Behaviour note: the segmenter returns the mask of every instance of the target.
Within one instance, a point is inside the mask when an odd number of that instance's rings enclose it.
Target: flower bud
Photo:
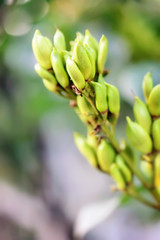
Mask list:
[[[85,44],[89,45],[88,46],[96,51],[96,55],[98,51],[98,43],[96,39],[92,36],[88,29],[85,31],[84,45]]]
[[[107,39],[103,34],[99,42],[98,54],[98,58],[97,62],[98,70],[99,73],[103,73],[105,63],[107,59],[108,51],[108,41]]]
[[[98,83],[105,84],[106,86],[107,87],[106,83],[102,74],[99,74],[98,79]]]
[[[77,64],[81,72],[86,80],[89,79],[89,78],[91,74],[92,66],[91,68],[91,63],[86,50],[83,45],[81,41],[79,40],[77,40],[77,44],[76,42],[73,52],[73,59]]]
[[[98,138],[93,132],[93,128],[92,126],[92,130],[89,130],[89,127],[88,130],[87,140],[88,144],[96,150],[97,150],[98,144]]]
[[[51,55],[51,61],[53,69],[55,73],[56,78],[60,85],[64,88],[66,88],[69,84],[69,79],[67,74],[64,68],[63,63],[61,57],[55,48],[54,47]]]
[[[93,116],[94,112],[94,111],[90,104],[86,99],[84,96],[82,96],[78,95],[77,98],[77,104],[79,108],[81,114],[86,116],[91,115]]]
[[[68,56],[66,63],[66,65],[67,71],[70,77],[74,84],[80,91],[84,89],[85,85],[85,80],[81,72],[75,62],[69,57]]]
[[[93,85],[95,92],[95,102],[97,110],[102,113],[102,114],[107,112],[108,108],[107,99],[107,89],[105,85],[97,82],[91,82],[92,86]]]
[[[152,116],[160,116],[160,84],[159,84],[153,88],[149,96],[148,103],[149,110]]]
[[[157,150],[160,150],[160,118],[158,119],[157,119],[153,122],[152,127],[152,135],[154,148]]]
[[[150,114],[146,105],[143,101],[141,101],[136,95],[135,97],[135,101],[133,109],[134,116],[137,123],[142,126],[147,133],[150,134],[152,121]]]
[[[97,150],[97,154],[98,160],[99,165],[102,170],[103,171],[109,173],[110,171],[111,164],[113,163],[116,155],[115,151],[111,145],[111,144],[107,142],[106,142],[103,138],[98,146]]]
[[[106,83],[104,84],[107,86],[108,92],[108,103],[109,111],[114,114],[115,114],[119,113],[120,109],[120,95],[118,89],[114,86],[110,84]]]
[[[93,148],[88,144],[85,138],[81,135],[77,133],[74,133],[74,140],[77,147],[81,153],[89,162],[92,166],[97,167],[97,160],[96,155]]]
[[[53,41],[54,39],[54,44],[55,48],[59,51],[64,50],[66,50],[66,43],[64,35],[59,29],[57,29],[55,34],[54,37]]]
[[[140,168],[143,174],[150,183],[152,183],[153,177],[153,168],[152,164],[146,161],[141,161],[140,164]]]
[[[127,122],[127,128],[126,133],[127,131],[127,136],[131,144],[139,151],[145,154],[152,152],[152,141],[150,137],[146,131],[137,123],[132,121],[131,120],[129,117],[126,118]]]
[[[41,34],[39,30],[36,30],[34,36],[32,40],[32,48],[35,56],[39,64],[46,69],[50,69],[51,68],[51,64],[50,57],[52,50],[53,46],[51,40],[46,37],[45,37]]]
[[[112,177],[115,181],[116,182],[118,187],[120,190],[124,190],[126,187],[125,181],[122,174],[121,173],[116,163],[113,163],[110,169],[110,172]]]
[[[84,35],[82,33],[78,32],[75,34],[77,35],[77,39],[81,40],[82,43],[84,40]]]
[[[94,49],[90,48],[89,48],[87,44],[84,44],[84,46],[88,55],[89,59],[91,63],[91,76],[90,74],[89,79],[91,79],[91,80],[95,77],[96,71],[96,53]]]
[[[126,183],[130,183],[132,180],[132,175],[131,171],[127,165],[126,165],[124,160],[122,156],[119,154],[116,156],[115,162],[116,162],[118,167],[123,175]]]
[[[153,82],[152,77],[150,72],[148,72],[144,77],[142,86],[144,95],[146,102],[148,102],[148,100],[151,90],[152,92],[153,86]]]
[[[155,159],[154,166],[154,185],[159,195],[160,195],[160,153],[158,153]]]
[[[52,92],[56,92],[57,88],[57,85],[53,84],[54,83],[47,81],[49,80],[43,79],[42,80],[44,85],[48,90]]]
[[[36,72],[41,78],[46,80],[52,83],[52,85],[55,85],[56,87],[57,83],[56,78],[55,79],[54,75],[44,68],[40,66],[41,65],[37,63],[36,65],[35,63],[35,70]]]

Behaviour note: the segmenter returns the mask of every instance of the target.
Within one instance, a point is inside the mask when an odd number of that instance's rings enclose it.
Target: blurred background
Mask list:
[[[110,188],[113,183],[109,177],[91,168],[87,162],[80,154],[74,145],[72,135],[74,131],[85,133],[86,129],[69,106],[69,102],[56,96],[45,89],[40,79],[34,71],[34,65],[36,61],[33,55],[31,44],[34,31],[38,29],[52,40],[56,26],[65,33],[67,42],[75,38],[77,30],[83,32],[88,28],[98,41],[103,33],[107,36],[109,43],[109,56],[106,66],[110,71],[107,81],[111,82],[119,88],[121,95],[121,113],[117,128],[117,134],[120,139],[125,136],[125,115],[132,115],[131,108],[135,94],[143,99],[141,87],[144,74],[151,70],[156,85],[160,79],[160,0],[154,0],[78,0],[0,0],[0,7],[0,240],[71,240],[76,239],[91,240],[105,240],[109,239],[116,240],[138,240],[142,239],[149,240],[158,240],[160,233],[160,214],[140,204],[133,200],[123,199],[123,204],[118,208],[118,200],[120,196],[115,193],[111,193]]]

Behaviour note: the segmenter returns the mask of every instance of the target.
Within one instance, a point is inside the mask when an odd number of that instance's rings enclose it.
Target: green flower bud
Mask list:
[[[66,50],[66,43],[64,35],[59,29],[57,29],[55,35],[54,36],[54,40],[53,38],[54,42],[54,45],[57,49],[58,51],[65,50]]]
[[[97,54],[98,51],[98,43],[96,39],[92,36],[88,29],[85,31],[84,45],[85,44],[89,45],[88,46],[96,51]]]
[[[154,185],[159,195],[160,195],[160,153],[158,153],[155,159],[154,166]]]
[[[126,183],[130,183],[132,180],[132,175],[131,171],[127,165],[126,165],[124,160],[122,156],[118,154],[116,157],[115,161],[116,161],[118,167],[122,173],[124,177]]]
[[[97,160],[96,155],[93,148],[88,144],[85,138],[81,135],[77,133],[74,133],[74,140],[77,147],[81,153],[89,162],[92,166],[97,167]]]
[[[153,177],[153,168],[152,164],[146,161],[141,161],[140,164],[140,168],[142,172],[146,178],[150,183],[152,183]]]
[[[54,47],[51,55],[51,61],[53,69],[55,73],[56,78],[60,85],[64,88],[66,88],[69,84],[69,79],[67,74],[64,68],[63,63],[61,57],[55,48]]]
[[[74,84],[78,89],[79,90],[81,91],[82,90],[85,88],[85,80],[81,72],[75,62],[69,57],[68,56],[66,63],[66,65],[67,71],[70,77]]]
[[[84,39],[84,35],[82,33],[78,32],[75,34],[77,35],[77,39],[80,39],[83,43]]]
[[[52,92],[56,92],[57,88],[57,86],[51,82],[47,81],[49,80],[43,79],[42,80],[44,85],[48,90]]]
[[[149,135],[138,123],[131,121],[132,120],[128,117],[126,118],[127,122],[127,136],[132,145],[139,151],[145,154],[152,152],[152,141]]]
[[[89,59],[91,63],[91,76],[90,74],[89,79],[93,79],[95,77],[96,71],[96,53],[94,49],[90,48],[89,48],[87,44],[84,44],[84,46],[88,55]]]
[[[97,151],[98,162],[101,169],[105,172],[109,173],[110,171],[111,164],[113,163],[116,155],[115,151],[111,145],[111,144],[107,142],[106,142],[103,138],[98,146]]]
[[[144,77],[142,86],[144,95],[146,102],[148,102],[148,99],[151,92],[153,88],[153,82],[152,77],[150,72],[148,72]]]
[[[157,150],[160,150],[160,118],[158,119],[157,119],[153,122],[152,127],[152,135],[154,148]]]
[[[56,77],[55,79],[54,75],[44,68],[40,66],[41,65],[37,63],[36,65],[35,63],[35,70],[36,72],[41,78],[46,80],[50,82],[54,85],[56,86],[57,84]]]
[[[77,104],[79,108],[81,114],[87,116],[92,115],[93,117],[94,111],[90,104],[86,99],[84,96],[82,96],[78,95],[77,98]]]
[[[107,86],[108,92],[108,103],[109,111],[114,114],[115,114],[119,113],[120,109],[120,95],[118,89],[114,86],[110,84],[106,83],[104,84]]]
[[[35,56],[39,64],[46,69],[50,69],[51,68],[51,64],[50,57],[52,50],[53,46],[51,40],[46,37],[45,37],[41,34],[39,30],[36,30],[34,36],[32,40],[32,48]]]
[[[150,134],[152,121],[150,114],[146,105],[143,101],[141,101],[136,95],[135,97],[135,101],[133,109],[134,116],[137,123],[142,126],[147,133]]]
[[[160,84],[159,84],[153,88],[149,96],[148,103],[149,110],[151,114],[151,115],[156,116],[160,116]]]
[[[89,79],[89,78],[91,74],[92,66],[91,68],[91,63],[86,50],[83,45],[83,43],[79,40],[77,40],[77,44],[76,42],[73,52],[73,59],[77,64],[79,68],[85,79]]]
[[[107,89],[105,85],[97,82],[91,82],[92,86],[93,85],[95,92],[95,101],[96,107],[98,110],[98,111],[102,113],[102,114],[107,112],[108,108],[107,99]]]
[[[107,39],[103,34],[99,42],[98,55],[98,62],[97,60],[98,71],[99,73],[103,73],[105,63],[107,59],[108,51],[108,41]]]
[[[118,187],[120,190],[124,190],[126,187],[125,181],[122,174],[121,173],[116,163],[113,163],[110,169],[110,172],[112,177],[115,181],[117,183]]]

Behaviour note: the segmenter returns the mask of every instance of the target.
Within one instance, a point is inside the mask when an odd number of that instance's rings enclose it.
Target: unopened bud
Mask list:
[[[36,65],[35,63],[35,70],[36,72],[41,78],[46,80],[50,82],[54,85],[56,86],[57,84],[56,77],[55,79],[54,75],[44,68],[40,66],[41,65],[37,63]]]
[[[142,153],[146,154],[152,152],[152,141],[149,135],[138,123],[131,121],[132,120],[128,117],[126,118],[127,122],[127,136],[132,145],[139,151]]]
[[[74,84],[80,91],[84,89],[85,85],[85,80],[80,70],[74,61],[75,60],[73,60],[69,57],[68,56],[66,63],[66,65],[67,71],[70,77]]]
[[[41,34],[39,30],[36,30],[34,36],[32,40],[32,46],[34,54],[39,64],[46,69],[50,69],[51,68],[51,64],[50,57],[52,50],[53,46],[51,40],[46,37],[45,37]]]
[[[119,169],[117,164],[115,163],[113,163],[110,169],[110,172],[112,177],[115,181],[116,182],[119,189],[121,190],[125,190],[126,186],[126,184],[123,176]]]
[[[119,153],[116,157],[115,162],[116,162],[118,167],[122,173],[124,177],[126,183],[130,183],[132,180],[132,175],[131,171],[127,165],[126,164],[123,158]]]
[[[143,85],[142,85],[144,96],[147,103],[148,101],[148,99],[151,92],[153,88],[153,82],[152,77],[150,72],[148,72],[144,77],[143,81]]]
[[[137,123],[142,126],[147,133],[150,134],[152,121],[150,114],[146,105],[143,101],[141,101],[136,95],[135,97],[135,101],[133,109],[134,116]]]
[[[81,153],[89,162],[92,166],[97,167],[97,160],[96,155],[93,148],[88,144],[86,139],[81,135],[78,133],[74,133],[74,140],[77,147]]]
[[[113,148],[110,143],[106,142],[103,138],[98,146],[97,151],[98,162],[101,169],[106,172],[109,173],[110,171],[111,164],[114,162],[116,154],[114,149]]]
[[[98,71],[99,73],[103,73],[105,63],[107,59],[108,51],[108,41],[107,39],[103,34],[99,42],[98,55],[98,62],[97,60]]]
[[[160,150],[160,118],[155,120],[154,121],[152,125],[152,135],[154,148],[157,150]]]
[[[64,34],[58,29],[57,29],[55,34],[54,37],[54,44],[55,48],[59,51],[66,50],[66,44]]]
[[[51,55],[51,61],[54,72],[57,80],[62,87],[65,88],[69,85],[69,79],[67,74],[64,68],[62,59],[61,58],[61,57],[55,48],[54,47]]]
[[[153,88],[149,96],[148,103],[149,110],[152,116],[160,116],[160,84],[159,84]]]

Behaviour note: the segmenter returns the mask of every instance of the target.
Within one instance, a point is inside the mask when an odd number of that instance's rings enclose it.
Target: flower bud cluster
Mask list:
[[[151,73],[147,73],[144,78],[142,88],[143,86],[143,91],[145,99],[145,103],[136,96],[135,95],[135,100],[133,108],[134,118],[135,116],[135,123],[127,116],[127,130],[126,128],[128,138],[130,142],[138,151],[142,153],[142,159],[140,162],[140,168],[147,180],[150,184],[155,186],[160,195],[160,153],[159,155],[160,147],[160,84],[153,87],[153,82],[152,78]]]

